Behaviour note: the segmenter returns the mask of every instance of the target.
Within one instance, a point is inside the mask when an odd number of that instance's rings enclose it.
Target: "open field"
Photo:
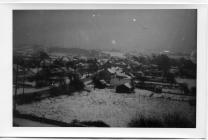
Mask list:
[[[163,120],[163,116],[165,115],[177,113],[182,117],[184,117],[191,122],[195,123],[195,106],[191,106],[187,100],[192,100],[190,96],[183,97],[179,95],[184,101],[177,101],[174,95],[169,96],[165,96],[162,94],[153,94],[152,92],[145,90],[136,90],[136,92],[132,94],[122,94],[114,93],[114,90],[108,89],[96,89],[90,92],[82,91],[84,92],[75,92],[73,96],[63,95],[57,97],[44,99],[39,102],[35,102],[30,104],[20,105],[16,106],[18,111],[23,114],[28,114],[49,119],[70,123],[76,121],[101,121],[108,125],[112,127],[127,127],[131,120],[140,114],[146,117],[150,118],[154,117]]]

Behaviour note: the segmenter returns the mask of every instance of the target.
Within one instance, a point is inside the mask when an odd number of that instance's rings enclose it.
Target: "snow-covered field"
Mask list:
[[[82,92],[77,92],[72,96],[62,95],[58,97],[51,98],[45,99],[41,101],[30,104],[21,105],[17,106],[17,110],[21,113],[35,115],[39,117],[44,117],[48,119],[52,119],[69,123],[74,120],[83,121],[102,121],[111,126],[112,127],[127,127],[128,124],[136,115],[141,114],[148,117],[153,117],[162,118],[163,115],[176,112],[185,117],[191,121],[195,121],[195,107],[189,105],[188,101],[193,97],[177,95],[159,94],[154,94],[150,91],[144,90],[136,90],[136,93],[130,94],[120,94],[116,93],[111,89],[96,89],[89,92],[84,91]]]

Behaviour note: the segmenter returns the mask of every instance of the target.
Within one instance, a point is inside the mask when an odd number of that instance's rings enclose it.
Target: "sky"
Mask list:
[[[132,51],[137,50],[137,51],[154,53],[166,50],[177,52],[191,52],[196,49],[197,37],[197,10],[193,9],[148,9],[144,10],[140,9],[141,10],[13,10],[13,44],[15,48],[24,44],[28,44],[32,45],[36,44],[49,47],[53,46],[74,48],[74,47],[90,49],[96,49],[107,50],[116,49],[124,51]]]

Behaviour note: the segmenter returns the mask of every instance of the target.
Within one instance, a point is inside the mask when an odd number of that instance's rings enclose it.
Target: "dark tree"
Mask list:
[[[176,83],[175,77],[174,74],[168,72],[166,76],[167,77],[167,81],[171,83]]]
[[[84,84],[79,78],[76,78],[74,79],[70,82],[69,87],[73,88],[71,89],[75,91],[80,91],[84,89],[85,85]]]
[[[170,66],[170,60],[168,56],[163,54],[158,56],[157,56],[155,60],[156,63],[163,72],[163,76],[166,76],[169,70]]]

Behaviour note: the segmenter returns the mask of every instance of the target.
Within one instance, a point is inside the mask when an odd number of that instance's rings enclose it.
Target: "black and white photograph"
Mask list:
[[[12,65],[12,125],[14,127],[87,127],[140,128],[196,128],[197,97],[197,9],[73,9],[38,9],[34,10],[14,9],[12,12],[12,58],[13,56]]]

